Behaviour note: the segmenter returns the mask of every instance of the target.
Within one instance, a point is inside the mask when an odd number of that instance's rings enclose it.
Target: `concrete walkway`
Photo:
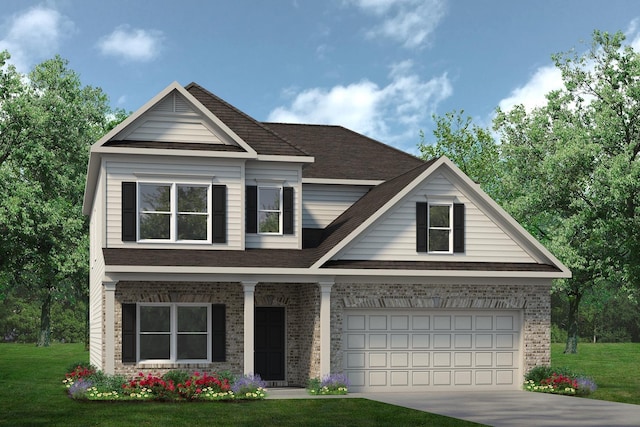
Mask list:
[[[439,392],[393,393],[353,393],[339,397],[362,398],[466,420],[497,427],[536,426],[544,427],[553,426],[640,426],[640,405],[633,405],[582,398],[521,391],[471,392],[443,391]],[[310,395],[303,389],[269,389],[268,399],[318,398]],[[319,398],[334,398],[339,396],[327,396]]]

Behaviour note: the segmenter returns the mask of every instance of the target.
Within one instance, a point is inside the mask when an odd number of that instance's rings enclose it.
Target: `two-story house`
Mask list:
[[[339,372],[347,374],[354,390],[430,390],[436,388],[519,388],[526,369],[550,360],[550,289],[552,279],[570,277],[570,272],[447,158],[425,161],[339,126],[260,123],[196,84],[184,87],[174,82],[91,147],[83,212],[90,217],[90,362],[108,373],[163,372],[170,369],[258,373],[272,385],[305,385],[308,378]]]

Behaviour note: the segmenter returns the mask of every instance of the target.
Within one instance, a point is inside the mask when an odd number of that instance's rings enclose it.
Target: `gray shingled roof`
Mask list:
[[[304,166],[303,171],[303,178],[355,179],[360,180],[388,180],[423,164],[424,161],[405,152],[340,126],[324,125],[272,123],[262,123],[279,135],[293,142],[314,157],[315,162]]]
[[[275,133],[267,127],[236,108],[195,83],[191,83],[184,88],[224,123],[259,154],[268,155],[299,156],[308,156],[308,153],[294,144]]]

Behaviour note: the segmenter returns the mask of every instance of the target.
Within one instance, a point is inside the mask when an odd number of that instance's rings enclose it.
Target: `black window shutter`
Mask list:
[[[427,252],[427,202],[416,202],[416,248],[417,252]]]
[[[245,214],[246,220],[246,233],[257,233],[257,186],[246,186]]]
[[[137,236],[136,227],[136,206],[137,202],[136,189],[136,182],[122,182],[122,241],[136,241]]]
[[[283,234],[294,234],[294,187],[283,187]]]
[[[122,304],[122,363],[132,362],[136,363],[136,304]]]
[[[465,252],[465,208],[464,204],[457,204],[459,203],[453,205],[453,253],[461,253]]]
[[[212,190],[212,219],[213,217],[212,230],[213,235],[212,237],[213,243],[226,243],[227,239],[227,206],[226,208],[227,201],[227,189],[225,185],[213,185]]]
[[[212,304],[212,314],[211,318],[212,324],[211,326],[212,330],[212,361],[217,362],[222,362],[226,361],[226,310],[224,304]]]

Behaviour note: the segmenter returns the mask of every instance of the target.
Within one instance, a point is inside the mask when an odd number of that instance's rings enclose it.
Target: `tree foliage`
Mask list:
[[[500,179],[499,149],[490,131],[475,124],[469,116],[464,117],[464,110],[448,112],[443,116],[434,115],[433,118],[436,124],[436,128],[433,132],[436,141],[432,143],[426,143],[424,134],[422,132],[419,147],[422,158],[429,159],[445,156],[452,160],[459,168],[473,180],[481,185],[484,191],[493,196],[497,195],[497,189]]]
[[[491,144],[493,139],[488,131],[472,126],[469,117],[465,121],[455,112],[436,120],[436,145],[419,147],[424,155],[447,155],[474,179],[491,183],[485,189],[528,230],[572,270],[573,278],[554,281],[554,292],[562,293],[568,306],[568,336],[566,352],[575,352],[578,338],[578,310],[582,302],[607,304],[603,297],[613,295],[619,300],[626,295],[632,302],[640,287],[640,58],[630,45],[624,45],[625,35],[594,31],[591,47],[584,53],[566,52],[551,57],[562,73],[564,88],[547,93],[547,105],[530,111],[520,104],[509,111],[497,110],[493,125],[500,144]],[[495,180],[482,176],[484,172],[495,175]]]
[[[57,57],[37,65],[28,76],[22,76],[6,62],[9,56],[6,51],[0,54],[0,230],[3,238],[0,244],[0,295],[11,295],[37,302],[40,307],[40,324],[39,345],[48,345],[50,340],[52,304],[56,301],[69,301],[86,297],[88,269],[88,224],[81,212],[82,199],[89,148],[107,129],[109,112],[108,99],[101,89],[82,85],[78,75],[68,68],[67,61]]]

